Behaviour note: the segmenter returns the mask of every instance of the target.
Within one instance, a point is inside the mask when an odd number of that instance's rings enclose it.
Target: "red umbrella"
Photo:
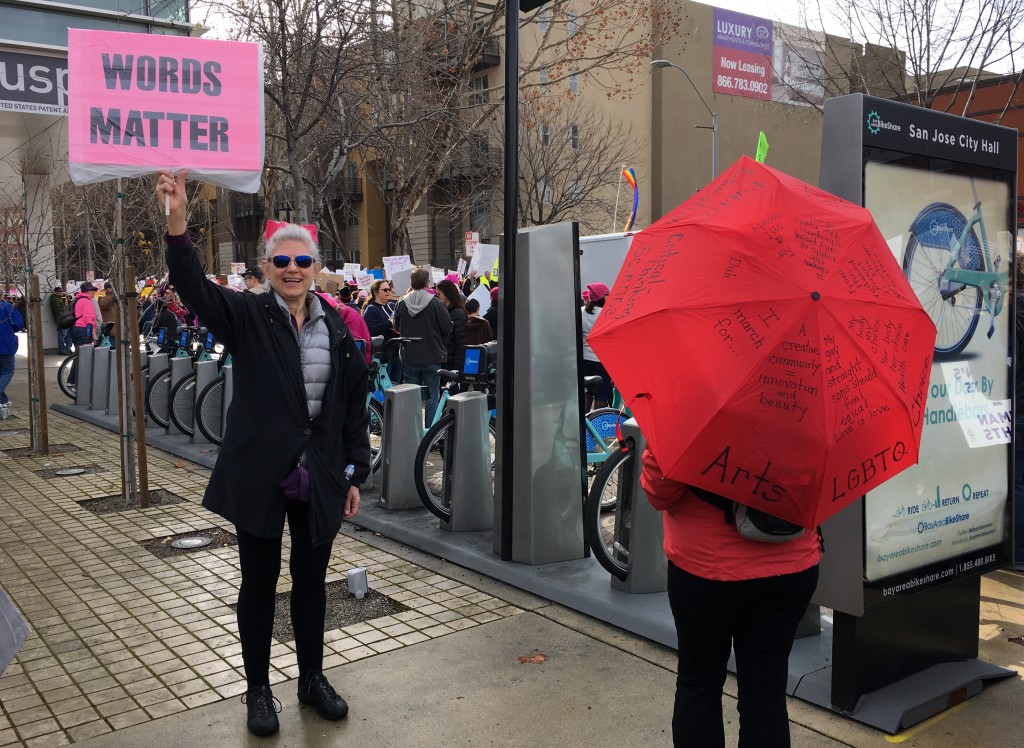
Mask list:
[[[936,332],[867,210],[744,157],[696,195],[633,238],[633,246],[588,340],[629,405],[665,475],[811,528],[917,461]]]

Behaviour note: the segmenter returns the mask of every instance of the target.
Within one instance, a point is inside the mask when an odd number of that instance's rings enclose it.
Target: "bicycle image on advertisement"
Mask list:
[[[1001,313],[1009,280],[1009,267],[1000,270],[1002,258],[993,256],[975,180],[970,180],[975,206],[969,219],[954,206],[944,202],[933,203],[924,208],[912,222],[903,264],[905,275],[937,329],[935,356],[953,356],[962,352],[970,342],[976,330],[983,311],[988,315],[989,323],[987,337],[992,338],[996,318]]]

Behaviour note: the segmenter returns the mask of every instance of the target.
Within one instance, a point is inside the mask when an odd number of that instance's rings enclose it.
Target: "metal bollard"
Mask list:
[[[423,508],[414,483],[413,468],[416,451],[423,436],[423,408],[420,386],[402,383],[385,390],[384,415],[384,454],[382,460],[382,473],[380,499],[380,507],[390,510]]]
[[[113,361],[113,350],[109,348],[95,348],[93,354],[90,409],[95,410],[106,410],[109,387],[110,372]],[[116,366],[115,373],[116,379]]]
[[[195,424],[196,419],[195,408],[197,397],[205,388],[209,384],[217,378],[218,374],[218,362],[212,361],[205,361],[197,362],[195,367],[196,377],[196,383],[193,395],[193,421],[194,427],[191,439],[192,443],[197,444],[207,444],[210,442],[203,435],[201,430]]]
[[[487,530],[493,528],[493,487],[488,432],[489,413],[486,394],[479,392],[465,392],[451,397],[447,402],[446,412],[454,412],[455,422],[446,440],[444,455],[445,468],[444,503],[451,511],[451,521],[441,523],[441,529],[453,531]]]
[[[171,377],[169,385],[171,393],[178,383],[187,376],[192,373],[193,365],[192,359],[187,357],[175,357],[170,360]],[[183,433],[174,425],[172,420],[168,417],[168,424],[165,433],[169,435],[179,435]],[[169,401],[168,406],[168,411],[174,405]]]
[[[651,506],[640,485],[641,467],[640,460],[647,443],[634,419],[629,419],[621,425],[625,438],[634,440],[634,468],[632,472],[631,514],[626,543],[629,553],[628,569],[626,579],[622,581],[612,576],[611,587],[629,593],[645,593],[662,592],[667,589],[667,559],[663,550],[663,528],[661,514]],[[621,500],[616,508],[616,526],[621,527],[619,513],[624,509]]]
[[[93,345],[84,344],[78,348],[78,360],[76,370],[76,404],[89,407],[91,403],[93,363],[94,353],[97,349]]]

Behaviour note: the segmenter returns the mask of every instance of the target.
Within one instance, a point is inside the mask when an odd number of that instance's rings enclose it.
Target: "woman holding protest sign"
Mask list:
[[[320,267],[318,247],[306,227],[286,224],[267,239],[263,270],[272,292],[259,295],[237,293],[206,280],[186,230],[185,174],[162,171],[155,190],[159,204],[168,207],[166,258],[172,282],[186,303],[234,357],[234,389],[220,453],[204,497],[203,506],[236,524],[241,577],[237,614],[247,686],[248,730],[258,737],[275,733],[280,728],[269,682],[270,652],[285,519],[290,533],[291,613],[299,672],[298,699],[329,721],[346,717],[349,708],[322,673],[326,602],[325,577],[334,539],[343,521],[359,511],[359,486],[369,473],[368,415],[365,403],[367,368],[350,333],[335,311],[309,290]]]

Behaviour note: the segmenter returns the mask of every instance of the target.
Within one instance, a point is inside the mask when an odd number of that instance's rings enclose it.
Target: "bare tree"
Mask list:
[[[538,225],[576,219],[588,233],[607,231],[613,226],[616,194],[622,168],[636,161],[643,147],[643,140],[620,122],[600,113],[596,108],[575,97],[533,101],[520,108],[519,165],[520,180],[518,210],[522,225]]]
[[[1024,0],[945,0],[853,0],[849,3],[827,6],[816,0],[805,5],[802,25],[811,30],[825,25],[843,29],[848,39],[830,35],[822,42],[823,33],[811,31],[803,40],[820,39],[802,46],[816,50],[804,58],[812,68],[818,58],[820,79],[826,87],[840,93],[857,91],[894,98],[924,107],[965,114],[970,108],[979,81],[1019,67],[1024,39]],[[790,38],[800,36],[795,29]]]

